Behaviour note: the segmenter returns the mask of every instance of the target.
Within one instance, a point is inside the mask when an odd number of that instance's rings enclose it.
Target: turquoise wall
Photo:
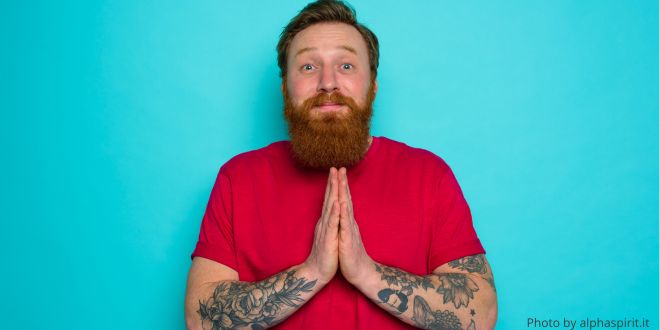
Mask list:
[[[305,1],[112,1],[6,1],[0,4],[0,134],[2,185],[0,204],[1,230],[0,315],[3,329],[45,328],[58,329],[183,329],[183,300],[187,271],[207,199],[219,167],[233,155],[286,138],[274,47],[282,27],[304,5]],[[382,47],[373,132],[436,152],[452,166],[472,209],[475,225],[491,260],[498,286],[500,314],[498,329],[526,329],[528,318],[646,318],[658,329],[658,2],[641,0],[370,1],[354,1],[359,17],[378,34]]]

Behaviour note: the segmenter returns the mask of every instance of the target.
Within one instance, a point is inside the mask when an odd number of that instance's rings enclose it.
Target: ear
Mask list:
[[[377,93],[378,89],[378,81],[376,80],[374,80],[374,96]]]

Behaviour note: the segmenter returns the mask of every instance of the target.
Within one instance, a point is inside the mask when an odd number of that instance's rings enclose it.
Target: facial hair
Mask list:
[[[294,106],[289,96],[285,79],[284,92],[284,113],[291,141],[291,148],[294,159],[303,167],[320,170],[327,170],[332,167],[350,167],[356,165],[364,156],[369,146],[370,138],[370,121],[373,113],[372,104],[375,97],[375,86],[372,80],[364,106],[359,106],[355,100],[338,92],[329,93],[320,93],[306,100],[298,107]],[[328,102],[348,106],[348,113],[337,113],[333,112],[312,114],[312,108]]]

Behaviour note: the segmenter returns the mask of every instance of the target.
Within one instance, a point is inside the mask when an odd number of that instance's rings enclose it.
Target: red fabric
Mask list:
[[[473,228],[469,208],[451,170],[443,160],[428,151],[414,148],[383,137],[375,137],[365,157],[359,164],[348,170],[348,179],[354,206],[354,212],[366,251],[375,261],[419,275],[426,275],[442,264],[466,256],[485,252]],[[220,170],[203,219],[197,247],[192,255],[214,260],[237,270],[241,281],[258,281],[303,262],[310,252],[315,224],[320,216],[327,179],[327,172],[306,170],[296,166],[289,154],[289,142],[275,142],[264,148],[238,155],[225,164]],[[302,307],[276,328],[281,329],[402,329],[411,328],[376,305],[348,283],[338,274],[333,280]]]

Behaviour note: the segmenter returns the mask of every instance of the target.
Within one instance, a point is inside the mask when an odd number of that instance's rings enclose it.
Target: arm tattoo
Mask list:
[[[411,295],[413,289],[421,287],[425,290],[429,288],[434,288],[434,287],[429,278],[410,274],[396,268],[375,264],[377,272],[381,274],[381,280],[385,280],[389,286],[393,285],[401,287],[402,292],[407,295]]]
[[[412,320],[416,326],[426,329],[443,330],[463,330],[462,326],[458,317],[452,312],[448,310],[442,311],[438,310],[433,312],[425,299],[420,296],[414,296],[413,316]],[[471,319],[469,324],[464,330],[476,330],[474,319]]]
[[[488,282],[493,288],[495,290],[494,278],[489,268],[485,258],[483,254],[476,255],[464,257],[447,263],[453,268],[479,274],[482,278]]]
[[[444,304],[451,302],[455,308],[459,308],[463,306],[468,307],[470,299],[474,299],[474,292],[479,290],[478,286],[470,277],[465,274],[459,273],[448,273],[439,275],[435,275],[439,280],[439,285],[436,289],[428,276],[417,276],[392,267],[384,266],[380,266],[376,263],[376,269],[381,275],[381,280],[386,281],[388,287],[379,291],[378,296],[381,303],[385,303],[396,309],[400,314],[408,310],[410,297],[413,293],[413,289],[420,288],[426,290],[430,288],[442,295]]]
[[[225,282],[218,285],[208,300],[199,302],[200,306],[198,312],[203,323],[208,322],[215,329],[234,329],[248,326],[254,329],[263,329],[280,321],[277,317],[279,310],[286,306],[296,308],[304,301],[299,295],[304,292],[310,292],[317,280],[311,281],[295,276],[295,270],[275,275],[263,281],[254,283],[236,282]]]
[[[405,312],[408,308],[408,301],[413,292],[413,288],[423,288],[425,291],[429,288],[434,288],[431,280],[427,277],[416,276],[392,267],[382,266],[375,264],[377,272],[381,274],[381,280],[385,281],[389,287],[379,291],[377,295],[381,303],[384,303],[394,308],[400,313]],[[393,290],[392,286],[396,287]]]
[[[470,299],[474,299],[474,292],[478,291],[479,289],[476,283],[466,275],[461,273],[448,273],[440,275],[439,274],[440,286],[435,290],[443,296],[443,303],[452,302],[457,309],[462,306],[468,307]]]

